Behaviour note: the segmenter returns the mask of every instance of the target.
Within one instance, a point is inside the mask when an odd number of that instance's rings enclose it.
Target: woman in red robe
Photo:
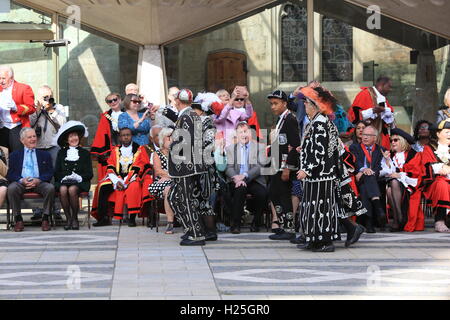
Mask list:
[[[421,162],[421,154],[416,152],[411,146],[414,142],[413,137],[400,129],[396,128],[391,130],[391,150],[384,153],[384,158],[382,161],[382,169],[379,176],[386,178],[387,182],[387,196],[393,219],[391,226],[391,232],[402,231],[406,231],[411,232],[424,230],[424,216],[423,212],[420,208],[421,192],[419,188],[423,172]]]
[[[450,207],[450,153],[449,149],[450,143],[450,118],[440,122],[434,135],[434,141],[425,147],[422,156],[422,163],[425,169],[424,182],[424,195],[434,210],[435,216],[435,230],[438,232],[450,232],[446,222]]]

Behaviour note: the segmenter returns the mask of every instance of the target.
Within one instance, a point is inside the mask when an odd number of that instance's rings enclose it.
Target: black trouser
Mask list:
[[[22,126],[20,125],[12,129],[9,129],[5,127],[1,129],[0,130],[0,145],[8,148],[10,153],[14,151],[22,148],[22,144],[20,140],[20,132],[22,128]]]
[[[267,191],[264,186],[257,182],[253,181],[248,184],[247,187],[242,186],[236,189],[234,183],[230,183],[230,188],[232,195],[232,210],[231,225],[234,227],[240,227],[241,222],[241,218],[243,214],[247,194],[251,194],[254,198],[254,223],[257,227],[260,223],[263,209],[266,204],[267,200]]]
[[[99,190],[99,196],[97,213],[98,221],[99,221],[107,217],[108,213],[108,200],[110,195],[114,192],[114,188],[113,184],[106,184],[102,186],[101,186]]]
[[[200,183],[200,174],[181,178],[173,178],[173,183],[168,196],[168,201],[178,221],[180,221],[186,231],[189,240],[200,241],[205,239],[205,231],[203,226],[200,221],[200,210],[199,206],[203,199],[200,192],[193,193],[193,190],[201,190]]]
[[[374,198],[381,198],[381,194],[376,176],[369,176],[363,175],[362,179],[358,185],[360,193],[361,200],[364,206],[367,210],[366,214],[371,222],[374,216],[373,212],[373,208],[371,200]]]
[[[293,213],[291,194],[292,194],[292,178],[294,174],[291,173],[291,179],[286,182],[281,179],[282,172],[278,172],[278,173],[272,176],[269,189],[270,199],[274,205],[280,227],[285,231],[289,233],[295,233],[295,227]]]

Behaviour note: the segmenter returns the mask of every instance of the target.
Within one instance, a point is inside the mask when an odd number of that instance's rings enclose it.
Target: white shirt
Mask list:
[[[120,151],[121,155],[119,161],[120,162],[122,166],[127,166],[133,162],[133,158],[132,145],[131,143],[129,147],[121,146]],[[115,190],[117,188],[117,184],[119,181],[126,187],[127,185],[130,181],[125,182],[122,178],[117,176],[116,174],[110,173],[109,175],[108,173],[108,178],[112,181]]]
[[[17,107],[12,97],[12,93],[13,85],[12,85],[0,92],[0,128],[5,127],[9,129],[12,129],[22,124],[20,122],[14,123],[10,112],[11,110],[16,111]]]
[[[120,111],[112,111],[111,116],[112,120],[113,119],[112,123],[112,127],[114,131],[118,132],[119,130],[118,126],[119,116],[124,112]]]
[[[405,152],[399,152],[394,155],[393,159],[385,160],[387,159],[383,157],[381,164],[382,168],[380,172],[380,176],[383,177],[389,176],[397,171],[396,169],[402,169],[406,161],[406,156]],[[400,178],[395,178],[399,181],[407,188],[409,186],[416,187],[418,182],[418,178],[412,178],[408,177],[406,172],[399,172]],[[390,167],[387,167],[389,163]]]
[[[379,115],[375,113],[374,111],[373,113],[373,108],[370,108],[361,112],[364,121],[365,120],[371,119],[375,119],[379,116],[380,116],[383,121],[387,124],[389,124],[393,123],[395,119],[393,114],[390,108],[386,106],[385,111],[379,114]],[[377,96],[377,104],[384,103],[386,104],[387,100],[385,96],[384,96],[374,87],[373,86],[374,91]]]
[[[438,146],[437,151],[436,149],[435,153],[438,158],[447,163],[442,163],[432,164],[432,169],[437,176],[442,169],[444,165],[444,164],[448,164],[449,159],[450,161],[450,157],[449,146],[445,145],[439,143]],[[447,175],[447,178],[450,178],[450,175]]]

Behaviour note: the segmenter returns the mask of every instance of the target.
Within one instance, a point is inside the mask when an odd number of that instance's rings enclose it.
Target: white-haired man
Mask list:
[[[24,127],[30,127],[29,116],[35,112],[36,110],[34,106],[34,94],[30,86],[15,81],[13,68],[1,64],[0,69],[0,145],[8,147],[11,152],[21,148],[22,146],[20,142],[20,130]]]

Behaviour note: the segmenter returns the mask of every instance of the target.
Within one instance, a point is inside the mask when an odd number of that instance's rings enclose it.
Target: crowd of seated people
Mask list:
[[[137,215],[148,214],[149,202],[161,200],[167,219],[166,234],[173,234],[177,218],[173,204],[168,201],[175,182],[170,173],[169,158],[172,150],[174,129],[187,106],[192,106],[192,117],[201,121],[203,133],[209,132],[209,142],[202,138],[201,152],[210,154],[213,160],[206,168],[198,186],[193,186],[192,191],[209,197],[208,205],[199,200],[205,213],[222,206],[228,214],[232,234],[240,234],[245,208],[253,213],[250,231],[257,232],[263,223],[262,215],[264,210],[272,211],[272,227],[276,240],[293,240],[290,233],[286,237],[285,229],[301,229],[302,182],[294,175],[299,168],[301,150],[299,143],[311,120],[305,110],[303,92],[318,91],[331,93],[316,81],[309,84],[306,91],[300,86],[290,96],[279,90],[268,96],[271,110],[276,116],[268,142],[261,139],[259,122],[248,90],[245,86],[236,86],[229,92],[225,90],[189,97],[189,90],[169,89],[170,105],[164,107],[152,105],[140,94],[136,85],[128,84],[123,102],[119,93],[110,93],[105,100],[110,109],[100,116],[98,128],[89,154],[81,145],[83,138],[87,136],[87,129],[82,123],[62,120],[53,133],[55,142],[46,147],[57,147],[56,160],[48,151],[37,148],[38,136],[33,128],[25,125],[19,132],[19,139],[23,147],[6,148],[0,146],[0,206],[8,198],[11,206],[17,232],[24,230],[20,201],[25,192],[36,192],[43,196],[42,231],[50,230],[48,221],[53,209],[55,195],[59,196],[67,220],[65,230],[78,230],[79,197],[81,192],[89,192],[93,175],[90,155],[98,161],[98,170],[92,213],[97,220],[95,227],[111,225],[111,216],[119,220],[125,219],[124,212],[128,212],[128,225],[135,228]],[[352,191],[362,202],[365,213],[352,218],[370,234],[388,226],[391,232],[425,230],[425,220],[422,203],[429,205],[433,209],[436,232],[450,232],[447,219],[450,206],[450,111],[450,89],[445,96],[445,107],[439,111],[436,124],[423,120],[417,122],[412,135],[396,126],[394,109],[389,103],[387,97],[391,90],[392,80],[382,76],[373,87],[363,88],[346,114],[341,105],[328,118],[338,126],[339,144],[345,152],[346,159],[352,158],[349,170]],[[266,170],[270,165],[270,151],[276,142],[280,148],[280,165],[275,173]],[[199,221],[208,229],[207,238],[215,239],[214,219],[209,213]],[[180,92],[188,93],[188,97],[180,97]]]

